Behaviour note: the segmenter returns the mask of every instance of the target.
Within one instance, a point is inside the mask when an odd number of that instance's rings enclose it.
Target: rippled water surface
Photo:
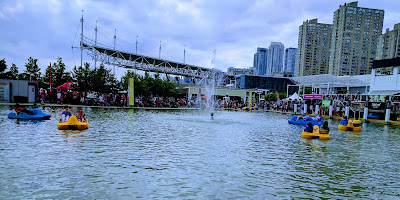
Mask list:
[[[131,199],[135,198],[210,199],[260,199],[319,198],[354,199],[360,198],[381,199],[400,199],[400,128],[363,123],[363,133],[341,132],[337,131],[338,122],[330,120],[331,141],[301,139],[302,126],[288,125],[287,120],[292,116],[262,112],[238,112],[220,111],[215,113],[213,121],[208,113],[199,111],[158,111],[95,109],[88,108],[84,110],[90,121],[90,129],[82,131],[63,131],[57,129],[57,117],[62,111],[58,108],[46,108],[45,112],[53,114],[51,120],[43,121],[21,121],[6,119],[10,108],[2,106],[0,110],[0,199],[20,199],[33,198],[56,199]]]

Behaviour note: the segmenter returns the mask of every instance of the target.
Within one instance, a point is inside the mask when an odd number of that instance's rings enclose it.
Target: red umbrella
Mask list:
[[[211,98],[207,96],[201,96],[201,98],[205,99],[206,98]]]
[[[62,85],[57,87],[57,89],[68,90],[71,88],[72,82],[70,81],[68,82],[67,82]]]

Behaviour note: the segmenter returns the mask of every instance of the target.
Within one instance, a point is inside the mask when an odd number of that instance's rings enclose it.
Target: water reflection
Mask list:
[[[86,130],[57,130],[57,117],[47,121],[31,122],[17,122],[6,118],[9,109],[0,107],[0,176],[0,199],[50,198],[105,199],[159,198],[192,199],[202,198],[213,199],[237,199],[250,198],[255,199],[324,198],[347,199],[391,199],[400,197],[399,191],[400,135],[397,127],[369,124],[363,124],[363,131],[359,133],[337,131],[338,121],[328,120],[331,131],[331,140],[311,140],[301,138],[302,126],[289,125],[287,121],[291,116],[260,112],[227,112],[217,111],[211,120],[210,113],[199,111],[146,111],[130,109],[114,110],[100,108],[83,110],[90,121],[90,128]],[[55,108],[46,108],[53,116],[59,116],[61,109]],[[79,111],[73,108],[73,112]]]

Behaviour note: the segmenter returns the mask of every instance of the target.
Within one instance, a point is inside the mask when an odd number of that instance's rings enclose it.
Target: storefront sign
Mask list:
[[[0,82],[0,102],[10,102],[10,94],[9,83],[4,83]]]
[[[323,99],[323,94],[304,94],[303,99]]]

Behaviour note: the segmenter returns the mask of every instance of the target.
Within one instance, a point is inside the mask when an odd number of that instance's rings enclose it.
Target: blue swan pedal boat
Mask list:
[[[378,119],[378,120],[382,118],[380,116],[373,113],[371,113],[367,115],[367,118],[370,119]]]
[[[298,116],[293,116],[292,118],[288,120],[289,125],[290,124],[299,125],[306,125],[311,122],[313,126],[316,125],[320,126],[323,125],[323,120],[322,117],[320,121],[316,120],[315,120],[312,118],[311,117],[306,120],[303,119],[297,120]]]
[[[29,115],[23,112],[22,112],[18,115],[14,112],[12,112],[7,115],[9,119],[14,119],[31,120],[45,120],[50,119],[51,115],[49,114],[43,113],[41,109],[37,108],[33,108],[35,109],[26,109],[29,110],[32,114],[33,115]]]

